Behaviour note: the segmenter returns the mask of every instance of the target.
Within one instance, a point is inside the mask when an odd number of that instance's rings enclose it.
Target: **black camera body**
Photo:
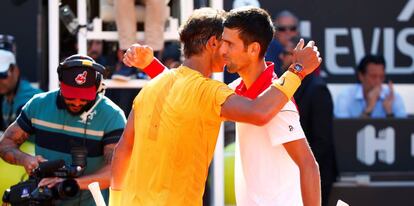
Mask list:
[[[29,206],[46,205],[44,206],[54,205],[55,200],[60,200],[76,196],[79,191],[79,184],[73,179],[82,175],[87,165],[87,149],[83,146],[72,146],[71,151],[72,161],[72,165],[66,165],[64,160],[55,160],[43,162],[33,171],[28,180],[24,181],[12,186],[11,188],[5,191],[2,199],[4,203],[9,203],[13,206]],[[48,178],[49,177],[57,177],[66,179],[51,188],[45,187],[38,187],[39,182],[44,178]]]
[[[46,205],[52,205],[55,200],[68,198],[76,196],[79,190],[79,186],[73,178],[80,176],[84,169],[80,166],[66,166],[64,160],[54,160],[40,163],[38,168],[34,170],[28,180],[17,184],[6,190],[3,196],[3,202],[9,203],[13,206],[23,206]],[[42,178],[55,177],[65,178],[65,180],[51,188],[45,187],[37,187]]]

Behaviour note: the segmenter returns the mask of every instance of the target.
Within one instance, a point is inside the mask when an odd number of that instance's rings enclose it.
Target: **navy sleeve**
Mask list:
[[[117,129],[112,131],[108,133],[103,136],[103,144],[106,145],[116,143],[118,142],[123,132],[123,128],[121,129]]]
[[[33,134],[34,132],[34,127],[33,127],[31,122],[24,111],[23,110],[17,118],[16,121],[19,126],[27,133],[29,134]]]
[[[26,132],[29,134],[33,134],[35,131],[35,129],[33,125],[32,124],[31,119],[35,116],[36,108],[38,108],[39,101],[36,101],[39,99],[35,96],[29,100],[20,110],[21,110],[19,115],[16,120],[17,124]]]
[[[102,139],[103,145],[111,144],[116,143],[118,142],[123,132],[124,128],[126,124],[126,119],[124,113],[120,108],[113,104],[109,110],[106,115],[109,119],[107,123],[107,125],[104,132],[104,135]]]

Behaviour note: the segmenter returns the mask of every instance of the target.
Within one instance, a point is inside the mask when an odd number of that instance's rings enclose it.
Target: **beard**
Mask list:
[[[15,93],[14,92],[12,89],[6,88],[4,90],[0,90],[0,95],[9,96]]]
[[[101,54],[97,51],[90,51],[90,53],[88,55],[94,59],[96,60],[100,55]]]
[[[69,107],[67,107],[66,110],[73,116],[78,116],[82,114],[85,110],[85,107],[84,107],[77,112],[74,112],[69,109]]]
[[[227,71],[228,72],[233,74],[238,72],[238,70],[239,70],[237,65],[230,63],[228,64],[226,64],[225,67]]]
[[[67,111],[73,116],[78,116],[82,114],[82,113],[87,111],[88,110],[93,106],[94,102],[95,101],[91,101],[89,102],[87,103],[89,104],[84,105],[80,110],[76,112],[72,111],[69,109],[70,105],[65,104],[66,108]]]

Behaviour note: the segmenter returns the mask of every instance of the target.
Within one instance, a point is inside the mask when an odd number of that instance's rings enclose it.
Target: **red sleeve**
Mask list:
[[[144,72],[149,76],[152,78],[154,78],[160,74],[165,70],[168,69],[156,58],[154,58],[152,62],[146,67],[141,70]]]

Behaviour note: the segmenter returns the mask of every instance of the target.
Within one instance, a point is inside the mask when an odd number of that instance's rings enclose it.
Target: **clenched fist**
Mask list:
[[[304,77],[311,73],[317,68],[318,68],[321,62],[322,62],[322,58],[319,56],[320,54],[317,47],[315,46],[315,42],[313,41],[309,41],[307,45],[305,46],[304,47],[305,43],[303,39],[300,39],[299,43],[296,46],[293,52],[294,62],[294,63],[298,63],[302,65],[303,66],[303,70],[299,72],[302,77]]]
[[[123,59],[124,64],[130,67],[134,67],[142,69],[146,67],[151,63],[154,58],[154,53],[152,48],[146,45],[134,44],[125,52]]]

